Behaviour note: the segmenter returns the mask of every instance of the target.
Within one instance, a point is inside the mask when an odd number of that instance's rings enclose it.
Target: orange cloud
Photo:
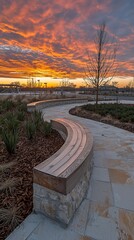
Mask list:
[[[104,20],[106,20],[108,28],[107,29],[109,36],[116,36],[120,43],[117,59],[119,71],[118,75],[129,76],[134,76],[134,70],[133,64],[134,60],[134,29],[133,25],[134,19],[133,10],[134,4],[133,0],[127,1],[123,0],[122,3],[117,3],[113,0],[102,0],[101,3],[97,0],[77,0],[73,2],[71,0],[65,1],[67,0],[32,0],[15,0],[9,1],[1,0],[0,19],[0,77],[18,77],[22,78],[31,75],[58,77],[81,78],[83,77],[83,67],[87,58],[86,53],[86,49],[89,49],[89,52],[94,52],[94,47],[93,42],[97,25]]]

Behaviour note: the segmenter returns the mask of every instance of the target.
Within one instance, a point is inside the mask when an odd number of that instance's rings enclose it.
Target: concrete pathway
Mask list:
[[[6,240],[134,240],[134,134],[112,126],[97,122],[69,115],[67,111],[75,105],[73,104],[68,105],[53,107],[43,110],[44,117],[46,120],[56,118],[63,117],[71,119],[81,123],[89,127],[94,137],[94,167],[90,185],[85,199],[80,206],[68,228],[64,228],[57,223],[39,214],[31,214]]]

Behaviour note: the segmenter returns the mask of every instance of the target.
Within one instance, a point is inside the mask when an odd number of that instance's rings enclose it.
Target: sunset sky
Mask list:
[[[110,37],[114,35],[119,43],[119,48],[117,56],[118,68],[119,68],[118,75],[114,80],[118,81],[120,87],[121,86],[126,85],[134,76],[134,0],[49,0],[0,0],[0,83],[7,83],[20,80],[20,77],[24,83],[29,77],[34,77],[50,84],[58,84],[61,78],[69,78],[76,84],[82,84],[84,76],[83,69],[86,59],[86,48],[93,52],[93,41],[96,31],[97,25],[105,21],[107,25],[107,31]]]

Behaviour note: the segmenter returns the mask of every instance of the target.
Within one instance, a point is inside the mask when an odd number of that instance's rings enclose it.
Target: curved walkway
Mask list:
[[[89,127],[94,137],[94,167],[90,186],[86,198],[81,204],[68,228],[65,229],[57,223],[44,216],[32,214],[24,221],[20,228],[7,238],[7,240],[75,240],[134,240],[134,134],[115,127],[91,120],[76,117],[76,116],[69,115],[68,110],[74,106],[74,104],[69,105],[59,106],[48,108],[43,110],[44,118],[45,120],[63,117],[75,120]]]

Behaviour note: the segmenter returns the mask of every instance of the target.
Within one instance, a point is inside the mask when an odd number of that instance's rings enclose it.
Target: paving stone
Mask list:
[[[107,147],[104,151],[105,160],[106,158],[107,160],[112,158],[113,160],[116,159],[114,160],[119,159],[119,154],[114,150],[116,149],[112,150],[111,151],[111,147],[108,151],[107,149]]]
[[[125,209],[132,211],[134,211],[134,185],[128,184],[118,184],[112,183],[113,192],[115,205],[117,207]]]
[[[120,236],[121,236],[123,240],[126,239],[131,239],[129,240],[133,239],[132,240],[134,239],[134,212],[127,211],[122,209],[119,209],[119,230]]]
[[[102,160],[105,159],[104,151],[95,151],[93,155],[94,159]]]
[[[110,179],[112,183],[128,184],[134,184],[134,172],[130,171],[125,171],[117,169],[109,169],[108,172],[109,170]]]
[[[111,184],[107,182],[96,181],[92,181],[91,190],[91,194],[88,193],[87,198],[88,199],[95,202],[104,203],[108,202],[110,204],[108,205],[113,205],[113,196],[111,186]]]
[[[133,160],[129,160],[126,162],[125,160],[119,159],[114,159],[111,158],[107,159],[94,159],[94,166],[98,167],[107,168],[111,168],[123,170],[125,169],[130,171],[133,170],[134,170],[134,162]]]
[[[74,217],[72,221],[69,226],[69,230],[71,230],[79,233],[83,235],[84,235],[85,230],[88,216],[89,211],[89,207],[90,203],[89,200],[87,200],[85,199],[80,206],[76,212]]]
[[[62,227],[58,224],[53,221],[49,220],[46,222],[42,222],[32,233],[26,240],[59,240],[81,240],[85,237],[76,232],[68,230],[68,228],[64,228]],[[87,238],[87,240],[89,239],[90,240],[92,238]],[[85,239],[86,240],[86,237]]]
[[[17,227],[6,239],[7,240],[26,240],[26,239],[35,228],[40,224],[42,220],[45,220],[44,216],[40,214],[35,214],[33,213],[31,214],[24,220],[22,224]]]
[[[85,234],[90,236],[98,240],[119,240],[118,236],[119,236],[117,224],[118,211],[115,208],[107,206],[103,204],[92,202],[91,201],[90,209],[89,218],[86,229]]]
[[[93,179],[95,180],[109,182],[110,181],[109,176],[109,174],[108,169],[104,168],[102,168],[94,167],[92,175]]]
[[[85,235],[88,236],[89,236],[98,240],[119,240],[118,236],[119,236],[116,222],[106,214],[107,215],[102,216],[98,215],[102,213],[102,208],[99,213],[98,210],[96,212],[94,208],[93,209],[91,204],[90,213],[89,219],[86,228]]]

